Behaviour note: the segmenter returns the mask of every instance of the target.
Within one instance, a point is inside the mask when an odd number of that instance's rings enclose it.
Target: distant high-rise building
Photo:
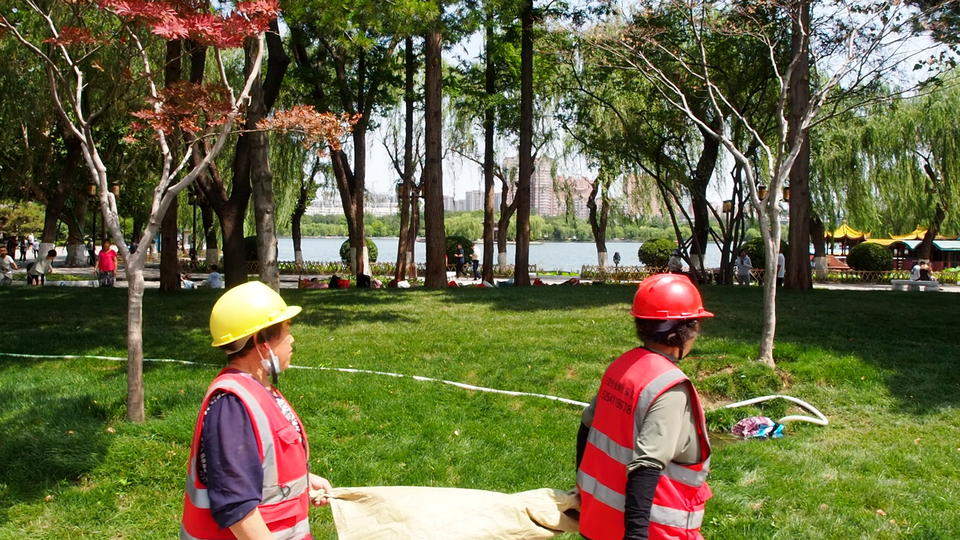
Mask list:
[[[587,204],[592,187],[592,181],[585,177],[558,177],[555,182],[561,202],[559,206],[560,214],[566,214],[568,200],[572,205],[571,209],[574,216],[578,219],[587,219],[589,215],[589,208]]]
[[[480,190],[472,190],[466,192],[464,202],[463,209],[466,211],[474,211],[483,210],[484,204],[484,192]]]
[[[443,195],[443,207],[445,212],[452,212],[457,210],[457,205],[455,200],[453,196]]]
[[[552,170],[554,161],[546,157],[541,157],[534,162],[534,170],[530,180],[530,193],[531,213],[543,216],[556,216],[561,214],[560,198],[555,188]],[[511,169],[519,169],[519,158],[515,156],[506,159],[503,166],[505,173],[509,175],[519,173],[510,173]]]
[[[307,215],[340,215],[344,212],[339,193],[335,190],[325,189],[319,191],[307,211]],[[364,203],[364,214],[381,217],[399,213],[397,197],[392,194],[367,193]]]

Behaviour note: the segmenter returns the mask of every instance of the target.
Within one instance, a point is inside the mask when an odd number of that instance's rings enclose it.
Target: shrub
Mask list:
[[[470,261],[472,255],[474,251],[473,241],[465,237],[453,235],[455,236],[446,236],[446,253],[448,262],[452,265],[455,261],[456,244],[460,244],[463,248],[465,261]]]
[[[663,238],[649,240],[643,243],[638,251],[638,257],[641,263],[649,267],[655,267],[659,268],[666,267],[670,257],[677,247],[674,240]]]
[[[857,245],[850,249],[847,259],[847,263],[853,270],[874,271],[883,271],[892,269],[892,254],[888,248],[878,244],[865,242]]]
[[[369,238],[366,238],[366,244],[368,251],[369,262],[373,263],[377,262],[378,252],[376,244]],[[341,246],[339,252],[341,260],[344,264],[349,265],[350,261],[350,250],[349,239],[346,239]]]

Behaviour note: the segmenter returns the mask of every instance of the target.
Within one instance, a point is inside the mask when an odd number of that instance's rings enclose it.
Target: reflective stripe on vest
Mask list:
[[[251,413],[261,445],[263,456],[262,468],[263,472],[263,487],[261,495],[262,504],[272,504],[291,497],[284,497],[283,490],[277,481],[278,475],[272,428],[266,415],[256,398],[243,386],[235,380],[221,380],[208,391],[208,395],[220,390],[235,394],[247,405],[246,409]],[[196,487],[197,474],[195,468],[195,460],[191,460],[187,482],[187,494],[194,505],[199,508],[209,508],[209,499],[205,489]]]
[[[587,441],[608,456],[625,466],[629,465],[632,460],[636,457],[634,448],[628,448],[621,445],[611,439],[606,435],[596,430],[590,430]],[[682,464],[671,462],[667,463],[662,473],[672,479],[694,487],[702,485],[706,480],[709,470],[710,457],[706,459],[701,470],[695,470]]]
[[[704,515],[703,510],[689,512],[683,510],[652,504],[650,514],[650,522],[672,527],[683,529],[698,529],[701,527]]]
[[[606,486],[588,474],[578,470],[577,478],[577,482],[580,492],[589,494],[599,501],[613,508],[623,512],[625,507],[625,495],[618,492]]]
[[[587,445],[577,476],[577,484],[581,494],[580,533],[595,540],[618,540],[623,537],[628,467],[637,457],[635,449],[636,437],[640,432],[650,407],[667,390],[688,381],[684,373],[665,357],[643,349],[636,349],[626,353],[609,366],[604,374],[596,401],[594,420],[587,437]],[[711,496],[706,481],[709,465],[710,448],[707,436],[705,418],[699,398],[694,389],[691,393],[691,409],[700,444],[700,462],[686,465],[673,462],[667,463],[658,482],[650,515],[650,539],[681,537],[701,538],[698,531],[703,519],[704,502]]]
[[[300,540],[310,535],[310,527],[308,519],[303,519],[290,528],[277,531],[272,531],[272,537],[276,540]],[[181,524],[179,536],[180,540],[203,540],[189,534]]]
[[[259,509],[274,538],[300,539],[310,536],[308,518],[309,500],[307,494],[309,489],[308,450],[305,432],[297,431],[286,417],[270,391],[248,376],[222,372],[207,389],[197,421],[187,470],[181,538],[234,538],[229,530],[220,528],[211,515],[209,494],[205,486],[198,481],[197,464],[202,429],[207,407],[213,395],[220,390],[233,394],[242,402],[250,420],[257,440],[263,480]]]

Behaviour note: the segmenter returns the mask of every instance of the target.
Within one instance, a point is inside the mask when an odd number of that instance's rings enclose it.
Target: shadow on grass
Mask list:
[[[109,444],[105,430],[108,414],[106,406],[97,403],[89,396],[64,396],[51,384],[42,399],[30,392],[17,390],[0,393],[0,403],[4,403],[5,410],[0,427],[4,442],[0,446],[0,481],[5,487],[0,498],[0,508],[8,508],[14,504],[43,498],[59,483],[76,481],[103,461]],[[8,371],[18,366],[0,363],[0,370]],[[0,522],[7,521],[7,514],[5,510],[0,515]]]
[[[944,407],[960,407],[960,353],[957,344],[956,322],[960,320],[960,308],[953,294],[896,293],[884,291],[855,291],[821,290],[802,291],[780,290],[777,299],[778,317],[776,358],[779,366],[802,373],[805,378],[826,381],[839,386],[860,384],[861,378],[870,379],[880,378],[902,411],[915,414],[935,412]],[[759,343],[761,321],[761,297],[759,288],[710,287],[704,290],[706,306],[718,315],[706,324],[705,331],[708,335],[746,343]],[[835,361],[844,356],[856,358],[877,370],[858,369],[856,363]]]
[[[520,288],[508,287],[489,289],[468,287],[458,288],[450,288],[443,290],[443,295],[451,301],[459,303],[488,305],[494,309],[512,311],[532,311],[584,309],[609,306],[623,306],[626,311],[636,289],[634,285],[586,285],[574,287],[564,286],[524,287]]]

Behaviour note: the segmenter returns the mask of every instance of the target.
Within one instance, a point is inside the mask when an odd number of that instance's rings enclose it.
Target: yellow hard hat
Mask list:
[[[276,291],[260,281],[251,281],[230,289],[219,298],[212,309],[209,323],[213,347],[219,347],[251,335],[265,328],[292,318],[301,312],[301,306],[289,306]]]

